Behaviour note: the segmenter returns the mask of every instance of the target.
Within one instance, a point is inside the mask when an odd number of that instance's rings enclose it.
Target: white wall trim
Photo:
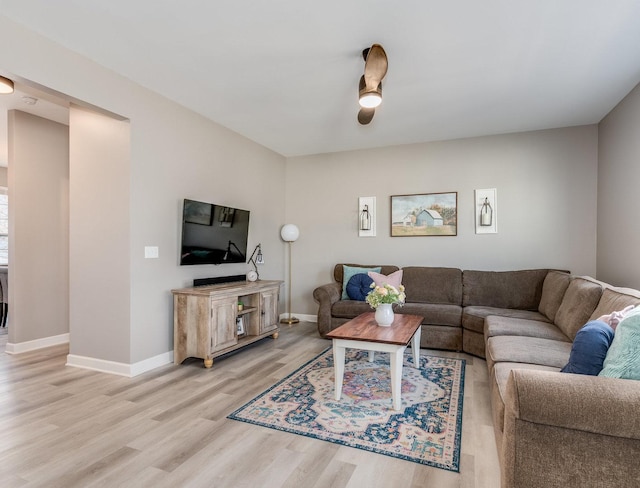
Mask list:
[[[7,343],[5,351],[8,354],[19,354],[37,350],[45,348],[69,343],[69,333],[61,334],[60,335],[47,337],[25,342],[15,343]]]
[[[173,350],[133,364],[130,364],[70,354],[67,357],[66,365],[73,367],[128,377],[133,377],[141,374],[156,368],[173,362]]]
[[[70,354],[67,357],[66,365],[74,367],[118,375],[130,377],[130,366],[129,364],[100,359]]]
[[[164,353],[138,362],[131,365],[131,376],[136,376],[152,370],[159,367],[169,364],[173,363],[173,358],[174,354],[172,350]]]
[[[301,314],[292,312],[291,316],[297,318],[301,321],[317,323],[317,315],[309,314]],[[288,312],[279,315],[280,320],[284,319],[288,319],[289,315]]]

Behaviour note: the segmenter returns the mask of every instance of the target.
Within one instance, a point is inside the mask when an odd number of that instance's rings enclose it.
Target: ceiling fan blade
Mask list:
[[[362,125],[366,125],[370,123],[375,113],[375,108],[361,108],[359,112],[358,113],[358,122]]]
[[[365,67],[364,74],[365,82],[367,90],[375,90],[383,79],[387,72],[388,66],[388,60],[385,52],[381,45],[377,44],[373,44],[366,55]]]

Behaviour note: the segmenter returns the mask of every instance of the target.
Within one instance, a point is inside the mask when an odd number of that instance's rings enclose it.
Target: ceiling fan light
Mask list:
[[[7,78],[0,76],[0,94],[9,94],[13,93],[14,89],[14,85],[13,81]]]
[[[361,107],[366,108],[376,108],[381,104],[382,100],[381,94],[376,91],[372,92],[367,92],[360,95],[359,99],[359,103]]]

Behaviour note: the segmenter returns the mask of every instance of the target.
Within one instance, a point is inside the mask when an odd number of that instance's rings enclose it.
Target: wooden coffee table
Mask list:
[[[331,338],[333,343],[334,370],[335,382],[335,399],[340,401],[342,390],[346,348],[360,349],[369,351],[369,361],[373,363],[375,351],[390,352],[391,386],[392,401],[394,410],[401,410],[401,383],[404,352],[410,341],[412,348],[414,365],[418,370],[420,366],[419,357],[421,330],[420,323],[424,320],[421,316],[401,314],[395,314],[394,322],[388,327],[378,326],[374,317],[374,312],[362,314],[330,332],[326,337]]]

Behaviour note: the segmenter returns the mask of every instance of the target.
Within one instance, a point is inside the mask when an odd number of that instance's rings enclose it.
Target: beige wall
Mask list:
[[[7,174],[8,168],[6,167],[0,167],[0,187],[7,187],[8,183],[8,178]]]
[[[182,198],[192,198],[251,210],[249,248],[262,242],[266,260],[260,275],[266,279],[282,279],[284,275],[284,245],[279,238],[279,228],[284,220],[285,158],[146,89],[0,16],[0,61],[5,71],[47,87],[72,98],[104,109],[130,120],[130,159],[128,193],[116,195],[128,203],[129,309],[126,318],[122,318],[123,303],[118,303],[113,311],[107,307],[101,320],[128,329],[131,347],[127,352],[127,343],[105,343],[100,351],[88,352],[96,358],[131,364],[159,357],[162,363],[172,349],[173,313],[170,289],[191,284],[194,278],[245,273],[249,267],[243,264],[212,266],[179,267],[178,260],[181,221],[180,211]],[[76,288],[72,301],[93,303],[95,297],[109,301],[109,285],[100,282],[100,276],[92,276],[94,287]],[[159,246],[159,259],[144,259],[144,246]],[[76,350],[72,333],[70,346],[76,355],[84,355],[83,350]],[[115,270],[123,269],[118,255]],[[126,186],[119,185],[113,190],[119,192]]]
[[[599,130],[598,206],[597,265],[597,278],[623,286],[640,288],[640,262],[637,257],[640,246],[640,227],[638,195],[637,185],[640,179],[640,84],[600,123]]]
[[[9,113],[9,165],[8,175],[9,197],[9,298],[9,343],[15,344],[69,333],[69,259],[69,243],[68,239],[69,223],[69,134],[67,126],[12,109]]]
[[[300,226],[300,239],[294,244],[293,311],[305,314],[318,313],[311,291],[317,286],[332,280],[331,272],[335,263],[342,262],[443,266],[467,269],[502,270],[544,267],[568,269],[575,273],[594,275],[596,265],[596,226],[597,126],[580,127],[394,147],[293,158],[287,160],[287,220]],[[458,191],[458,235],[454,237],[390,237],[390,195]],[[497,188],[498,234],[476,235],[474,228],[474,189]],[[359,238],[357,234],[358,196],[377,196],[377,238]]]
[[[129,123],[71,105],[70,111],[69,164],[71,177],[69,194],[70,208],[70,293],[70,355],[128,363],[130,358],[130,216],[130,159]]]

